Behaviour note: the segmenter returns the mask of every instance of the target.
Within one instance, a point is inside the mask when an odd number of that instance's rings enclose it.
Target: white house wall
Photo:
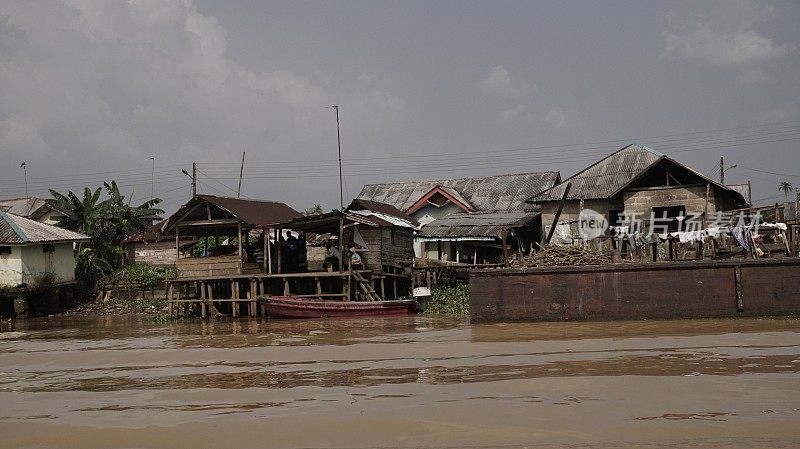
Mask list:
[[[74,282],[75,261],[72,243],[59,243],[54,245],[54,251],[49,253],[43,252],[42,245],[34,245],[21,247],[21,255],[23,283],[32,283],[41,277],[46,274],[51,274],[55,277],[55,281],[59,283]]]
[[[21,256],[22,247],[11,246],[11,254],[0,255],[0,287],[15,287],[23,282]]]

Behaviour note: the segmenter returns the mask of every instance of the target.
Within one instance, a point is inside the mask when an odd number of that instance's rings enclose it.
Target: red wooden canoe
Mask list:
[[[414,299],[404,300],[376,301],[336,301],[305,298],[296,298],[284,296],[264,296],[259,298],[271,317],[298,318],[356,317],[363,316],[379,316],[406,315],[415,309],[416,303]]]

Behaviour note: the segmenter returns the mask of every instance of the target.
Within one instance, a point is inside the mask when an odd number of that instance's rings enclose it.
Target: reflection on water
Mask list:
[[[0,429],[0,447],[58,447],[68,440],[72,446],[215,447],[215,442],[240,447],[377,447],[519,447],[523,446],[608,447],[659,444],[684,447],[791,446],[800,439],[800,322],[796,319],[763,319],[470,325],[462,321],[418,317],[358,320],[185,320],[158,325],[143,317],[57,318],[22,321],[0,339]],[[257,437],[268,430],[281,437],[267,440]]]

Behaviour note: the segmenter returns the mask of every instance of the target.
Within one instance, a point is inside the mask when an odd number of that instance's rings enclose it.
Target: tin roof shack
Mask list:
[[[73,243],[88,241],[88,236],[22,217],[0,211],[0,287],[16,287],[22,285],[32,285],[47,277],[55,284],[69,284],[75,281],[75,263]]]
[[[500,175],[496,176],[457,178],[434,180],[376,184],[365,185],[356,200],[370,200],[388,204],[404,212],[423,224],[454,213],[525,210],[531,207],[524,202],[529,198],[552,187],[561,181],[559,172],[535,172],[529,173]]]
[[[268,271],[267,258],[262,257],[260,264],[254,257],[256,251],[268,247],[269,239],[264,240],[263,234],[258,243],[251,244],[244,239],[252,229],[267,229],[276,224],[286,222],[302,215],[289,206],[280,202],[222,197],[210,195],[197,195],[184,205],[163,223],[160,229],[162,235],[174,235],[173,249],[176,255],[175,263],[179,277],[196,277],[219,276]],[[193,245],[188,252],[181,251],[181,238],[188,236],[203,240],[197,244]],[[200,256],[193,253],[195,248]]]
[[[343,214],[337,211],[304,217],[282,224],[283,228],[318,234],[327,234],[338,237],[340,220],[343,220],[343,247],[346,253],[354,246],[363,263],[363,269],[371,271],[375,275],[382,275],[386,273],[398,274],[403,272],[412,265],[414,256],[413,247],[414,230],[417,225],[415,220],[392,206],[371,201],[354,200]],[[332,243],[335,249],[339,242]],[[342,268],[347,268],[347,259]],[[309,259],[309,267],[313,264]]]
[[[55,225],[64,214],[63,212],[53,207],[44,199],[36,197],[29,197],[27,198],[17,198],[0,200],[0,210],[19,216],[27,218],[38,222]]]
[[[319,239],[331,243],[333,255],[328,254],[328,250],[320,247],[309,247],[308,256],[308,264],[310,271],[314,266],[322,270],[335,271],[342,270],[345,274],[347,281],[341,288],[349,297],[351,289],[357,297],[388,299],[396,299],[410,294],[411,286],[411,275],[410,268],[413,263],[414,253],[413,249],[415,220],[390,205],[370,201],[356,200],[342,213],[337,211],[304,217],[282,224],[282,228],[322,235],[330,235],[331,239]],[[339,249],[338,236],[341,225],[343,233],[342,242],[344,264],[339,267]],[[350,248],[355,248],[363,266],[352,265]],[[355,282],[356,287],[350,288],[351,282]]]
[[[141,232],[137,232],[123,241],[123,247],[125,251],[125,263],[128,264],[139,262],[143,262],[153,265],[175,265],[177,258],[177,252],[175,248],[175,233],[163,234],[159,231],[164,225],[167,220],[162,220]],[[179,246],[184,248],[195,243],[197,238],[193,236],[187,235],[180,238]]]
[[[530,251],[531,244],[540,240],[541,222],[539,211],[481,212],[454,214],[436,220],[421,227],[416,237],[422,241],[425,258],[477,265],[482,264],[506,264],[511,253],[526,253]]]
[[[624,214],[633,214],[646,221],[654,214],[657,218],[704,213],[711,214],[717,211],[727,211],[747,206],[747,201],[738,190],[723,185],[669,157],[644,146],[631,144],[613,153],[554,187],[530,197],[527,202],[541,206],[541,219],[544,226],[544,236],[548,232],[560,205],[567,184],[571,183],[559,221],[558,233],[564,242],[577,238],[577,224],[581,209],[591,209],[603,215],[611,226],[617,225]]]

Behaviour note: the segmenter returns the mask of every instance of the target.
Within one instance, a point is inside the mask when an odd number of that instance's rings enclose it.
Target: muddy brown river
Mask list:
[[[420,317],[356,320],[241,321],[181,321],[163,324],[136,317],[76,318],[56,317],[17,322],[13,332],[0,333],[0,448],[263,448],[268,447],[505,448],[530,447],[601,448],[633,447],[698,448],[800,447],[800,321],[796,319],[757,319],[472,325],[455,321]]]

